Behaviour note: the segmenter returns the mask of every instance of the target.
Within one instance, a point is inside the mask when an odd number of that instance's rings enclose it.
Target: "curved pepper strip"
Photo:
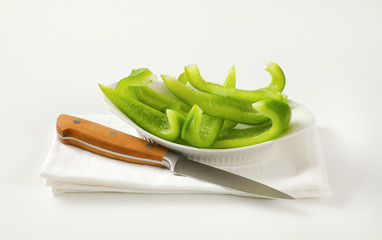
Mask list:
[[[176,111],[169,109],[166,110],[166,113],[163,113],[152,108],[147,105],[140,102],[136,99],[120,92],[112,88],[99,84],[100,88],[108,99],[116,106],[127,116],[134,122],[143,129],[159,137],[169,141],[174,141],[180,136],[182,127],[185,119],[181,114]]]
[[[260,125],[249,128],[243,129],[232,129],[223,137],[219,139],[213,144],[211,148],[234,148],[247,146],[260,143],[271,140],[277,137],[286,130],[290,121],[291,117],[291,111],[290,107],[287,103],[280,101],[272,99],[268,99],[266,100],[260,101],[253,104],[253,108],[262,114],[270,118],[271,121]]]
[[[274,99],[285,101],[286,96],[277,91],[281,90],[282,91],[285,85],[285,77],[281,69],[275,63],[269,62],[266,69],[272,76],[272,80],[269,86],[261,89],[255,90],[245,90],[233,88],[227,88],[219,84],[214,83],[206,81],[201,77],[199,69],[196,64],[189,65],[185,67],[185,72],[188,78],[188,82],[197,90],[209,93],[233,98],[243,100],[255,102],[271,98]]]
[[[265,70],[271,74],[272,78],[271,82],[268,86],[263,88],[263,89],[271,91],[277,93],[281,93],[283,90],[285,86],[286,80],[285,81],[285,76],[282,70],[277,64],[267,60]]]
[[[224,119],[214,117],[204,114],[202,110],[195,104],[191,109],[187,116],[182,129],[181,138],[189,143],[193,146],[201,148],[208,148],[215,142],[222,127]]]
[[[206,114],[217,117],[231,120],[235,122],[247,124],[260,124],[269,121],[269,118],[264,116],[257,111],[252,107],[252,102],[240,100],[235,99],[208,93],[202,92],[197,91],[190,87],[178,81],[176,78],[164,75],[161,75],[164,82],[167,87],[173,94],[184,102],[189,105],[197,104]]]

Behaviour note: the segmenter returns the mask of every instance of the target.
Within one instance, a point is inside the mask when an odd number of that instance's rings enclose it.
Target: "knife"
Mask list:
[[[63,144],[70,144],[101,155],[112,158],[129,162],[156,166],[168,168],[175,174],[181,175],[193,178],[198,180],[215,184],[231,190],[238,191],[247,195],[279,199],[294,199],[292,196],[258,182],[214,167],[191,160],[179,154],[161,147],[152,143],[125,133],[88,120],[65,114],[61,114],[57,119],[56,126],[58,138]]]

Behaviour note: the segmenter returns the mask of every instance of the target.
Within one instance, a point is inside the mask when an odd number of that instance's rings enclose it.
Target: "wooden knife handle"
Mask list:
[[[65,114],[61,114],[57,119],[57,123],[56,126],[59,139],[63,144],[70,144],[104,156],[120,160],[131,162],[151,165],[162,166],[162,160],[167,151],[167,150],[149,142],[114,129],[83,119]]]

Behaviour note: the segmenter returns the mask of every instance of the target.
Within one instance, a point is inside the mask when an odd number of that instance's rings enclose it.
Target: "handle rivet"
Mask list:
[[[152,144],[147,144],[145,145],[147,149],[151,149],[154,148],[154,145]]]
[[[73,120],[73,123],[77,124],[81,123],[81,121],[76,119],[77,120]]]
[[[110,131],[109,134],[112,135],[116,135],[118,133],[114,131]]]

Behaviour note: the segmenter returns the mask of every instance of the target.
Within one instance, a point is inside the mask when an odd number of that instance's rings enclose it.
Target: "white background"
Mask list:
[[[23,1],[1,0],[0,5],[0,59],[1,99],[0,218],[0,239],[222,239],[382,239],[381,221],[382,207],[381,106],[382,70],[382,0],[336,1],[137,1]],[[230,66],[236,66],[238,88],[254,89],[266,85],[271,77],[263,70],[264,60],[271,60],[282,66],[287,78],[285,94],[306,106],[315,114],[326,159],[333,197],[292,201],[263,200],[230,196],[193,194],[185,195],[115,194],[67,194],[53,196],[39,176],[40,168],[46,157],[50,143],[55,133],[55,120],[60,113],[85,114],[111,114],[102,103],[97,83],[110,84],[128,75],[133,68],[147,67],[157,74],[179,75],[186,64],[197,63],[206,80],[222,83]]]

